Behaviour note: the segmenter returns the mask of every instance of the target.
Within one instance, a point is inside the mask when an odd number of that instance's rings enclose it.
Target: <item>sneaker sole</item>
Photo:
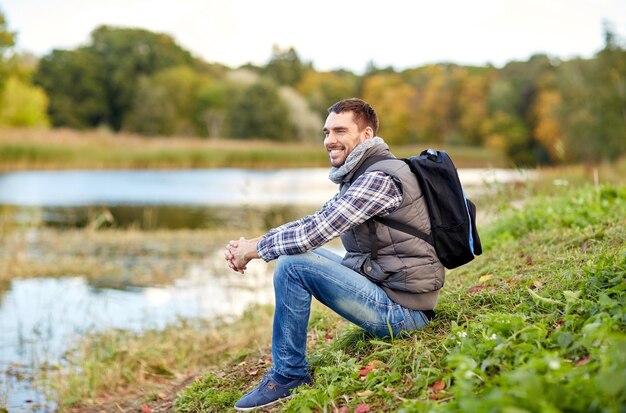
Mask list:
[[[240,411],[251,411],[257,409],[268,407],[287,400],[291,398],[292,396],[290,395],[276,400],[263,405],[260,405],[252,407],[240,407],[234,406],[235,410]]]

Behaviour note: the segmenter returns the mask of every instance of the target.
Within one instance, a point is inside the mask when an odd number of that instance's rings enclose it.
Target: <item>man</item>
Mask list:
[[[382,216],[415,227],[428,234],[430,230],[428,214],[417,180],[405,163],[394,159],[383,139],[376,136],[379,124],[376,113],[370,105],[358,98],[344,99],[331,106],[323,129],[325,146],[331,164],[330,179],[339,185],[339,192],[316,213],[278,227],[257,238],[230,241],[225,250],[225,256],[231,269],[243,273],[249,260],[260,258],[266,261],[278,259],[274,274],[275,306],[272,340],[273,366],[265,375],[258,386],[236,403],[235,409],[243,411],[269,405],[290,395],[291,390],[310,382],[306,354],[306,337],[312,296],[345,318],[377,336],[396,335],[402,331],[422,328],[427,325],[444,280],[444,270],[431,245],[420,239],[384,225],[372,218]],[[344,258],[319,246],[340,235],[346,252]],[[364,174],[361,166],[372,157],[387,157],[365,168]]]

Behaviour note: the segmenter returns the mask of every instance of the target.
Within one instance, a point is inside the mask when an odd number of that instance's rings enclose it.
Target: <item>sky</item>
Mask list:
[[[315,69],[320,71],[344,69],[361,74],[371,63],[380,68],[392,66],[396,70],[443,62],[482,66],[490,64],[500,67],[512,60],[526,60],[534,54],[542,53],[563,60],[579,57],[591,57],[604,46],[604,22],[622,40],[626,38],[626,0],[355,0],[320,0],[303,2],[288,0],[0,0],[0,10],[5,16],[9,30],[17,33],[16,50],[42,56],[55,49],[72,49],[89,43],[90,33],[100,25],[141,28],[171,35],[180,46],[206,61],[220,63],[234,68],[247,63],[265,66],[271,57],[273,45],[285,49],[293,46],[302,61],[312,63]]]

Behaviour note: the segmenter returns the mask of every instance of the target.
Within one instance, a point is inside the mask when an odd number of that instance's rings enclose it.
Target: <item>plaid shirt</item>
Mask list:
[[[380,171],[373,171],[361,175],[341,197],[338,193],[315,213],[285,224],[269,231],[258,241],[257,250],[261,258],[268,262],[282,255],[294,255],[313,249],[322,245],[360,224],[377,215],[384,216],[394,211],[402,202],[402,192],[399,185],[394,178]]]

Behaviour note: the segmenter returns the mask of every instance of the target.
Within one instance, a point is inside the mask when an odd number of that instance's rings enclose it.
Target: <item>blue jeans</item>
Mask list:
[[[394,336],[405,330],[415,330],[425,327],[428,323],[426,316],[420,311],[408,309],[390,300],[383,289],[358,273],[341,264],[342,257],[326,249],[317,249],[303,254],[279,257],[274,274],[275,310],[273,325],[272,346],[273,371],[287,378],[301,377],[308,375],[308,365],[306,359],[307,328],[309,319],[312,296],[325,305],[346,319],[377,336]]]

